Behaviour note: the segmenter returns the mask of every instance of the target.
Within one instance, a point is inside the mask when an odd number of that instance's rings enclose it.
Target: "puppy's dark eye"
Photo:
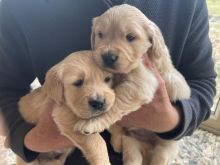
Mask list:
[[[80,79],[76,81],[73,83],[74,86],[79,87],[83,85],[84,81],[85,80]]]
[[[111,81],[112,79],[112,78],[108,76],[109,77],[107,77],[103,80],[107,83]]]
[[[103,37],[103,33],[102,32],[98,32],[98,36],[101,40]]]
[[[127,41],[130,42],[134,41],[136,38],[135,36],[131,34],[127,34],[126,37]]]

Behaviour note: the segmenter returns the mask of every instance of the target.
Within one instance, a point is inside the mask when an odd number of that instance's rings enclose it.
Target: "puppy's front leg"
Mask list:
[[[123,136],[122,140],[123,144],[123,165],[141,165],[143,164],[143,160],[142,149],[141,143],[134,138],[124,135]]]
[[[86,158],[88,162],[92,165],[111,165],[109,160],[108,153],[105,141],[104,140],[99,134],[85,135],[78,133],[73,133],[72,129],[70,133],[69,131],[63,134],[63,135],[74,141],[78,148],[80,148],[80,149]]]
[[[73,126],[76,122],[78,119],[68,108],[64,107],[60,108],[58,108],[54,109],[53,113],[53,117],[55,122],[57,125],[62,135],[66,136],[69,140],[73,142],[73,144],[77,146],[83,153],[86,158],[91,165],[110,165],[106,144],[104,140],[99,134],[85,135],[78,133],[73,131]]]
[[[122,152],[122,137],[124,133],[123,128],[117,125],[118,124],[113,124],[108,131],[111,133],[111,144],[115,152],[120,153]]]
[[[110,127],[109,131],[111,134],[111,143],[113,148],[115,152],[121,153],[122,151],[123,159],[123,165],[142,165],[143,159],[142,154],[141,143],[139,142],[135,139],[131,137],[125,135],[125,133],[122,127],[121,127],[116,124],[115,124]]]
[[[74,126],[74,130],[86,134],[90,134],[98,132],[102,132],[103,130],[107,129],[113,124],[117,121],[122,119],[123,116],[129,114],[130,112],[138,110],[144,103],[149,103],[153,98],[157,88],[158,84],[158,83],[155,77],[152,72],[151,72],[147,69],[141,64],[137,68],[127,75],[126,80],[115,88],[116,98],[115,103],[111,109],[107,112],[102,115],[96,117],[88,120],[79,120]]]

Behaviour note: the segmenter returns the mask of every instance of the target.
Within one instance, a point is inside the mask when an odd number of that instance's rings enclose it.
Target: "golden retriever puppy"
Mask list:
[[[116,6],[108,10],[103,14],[93,20],[92,34],[91,38],[92,46],[94,50],[93,58],[100,67],[110,72],[124,74],[124,78],[123,82],[115,87],[116,99],[114,104],[110,111],[99,117],[94,119],[78,121],[75,126],[75,130],[81,130],[82,132],[98,132],[110,127],[114,123],[119,120],[125,115],[140,108],[144,104],[149,103],[153,98],[158,85],[158,83],[151,71],[143,66],[141,58],[144,54],[147,54],[157,68],[165,83],[171,101],[175,102],[178,100],[190,98],[190,89],[184,78],[173,66],[168,49],[165,44],[163,37],[158,27],[151,21],[139,10],[132,6],[124,4],[125,5]],[[112,136],[112,143],[115,150],[119,152],[123,151],[123,157],[124,165],[140,165],[144,164],[157,165],[163,165],[168,164],[171,159],[178,153],[178,146],[176,141],[169,141],[161,139],[153,133],[149,133],[149,142],[142,143],[130,137],[124,136],[124,133],[122,129],[116,125],[113,125],[110,129]]]
[[[92,165],[110,165],[107,149],[105,142],[98,133],[89,135],[85,135],[78,132],[73,132],[73,127],[76,122],[81,119],[88,120],[96,117],[110,110],[115,100],[115,94],[111,87],[112,87],[112,74],[101,69],[96,65],[92,59],[92,51],[82,51],[80,52],[72,53],[59,63],[54,66],[47,72],[45,82],[43,86],[31,92],[20,99],[19,104],[19,110],[23,117],[27,122],[36,124],[38,121],[42,112],[50,107],[53,107],[52,116],[61,134],[65,136],[70,140],[81,150],[88,161]],[[66,150],[44,154],[42,153],[34,162],[27,164],[30,165],[63,165],[67,156],[71,152],[71,148]],[[18,165],[27,165],[18,157]]]

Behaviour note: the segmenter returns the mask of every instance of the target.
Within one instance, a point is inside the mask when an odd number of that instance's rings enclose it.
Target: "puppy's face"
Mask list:
[[[83,118],[91,118],[101,114],[109,110],[113,104],[115,100],[115,96],[114,92],[111,88],[112,84],[112,74],[102,70],[93,62],[91,52],[87,51],[88,52],[80,52],[74,53],[65,59],[54,67],[47,73],[45,85],[49,96],[53,99],[59,104],[66,104],[78,117]]]
[[[102,67],[112,72],[123,73],[128,73],[137,66],[141,59],[144,53],[147,52],[152,45],[151,39],[152,35],[150,27],[147,25],[148,21],[144,14],[140,11],[134,7],[127,5],[121,5],[112,8],[108,10],[101,16],[97,17],[93,20],[92,35],[91,37],[92,47],[95,51],[94,56],[95,61]]]

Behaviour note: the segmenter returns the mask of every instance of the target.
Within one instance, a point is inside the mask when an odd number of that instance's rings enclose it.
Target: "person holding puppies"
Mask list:
[[[0,85],[0,109],[7,127],[7,136],[11,149],[25,160],[29,162],[33,161],[40,152],[46,152],[73,146],[68,140],[59,134],[50,116],[52,109],[48,109],[41,119],[38,125],[34,126],[26,123],[21,117],[17,108],[17,102],[19,98],[29,92],[29,86],[36,76],[43,84],[45,74],[48,69],[67,55],[74,51],[90,49],[91,22],[92,18],[100,15],[112,5],[117,5],[125,2],[122,0],[116,1],[103,0],[97,1],[49,1],[42,0],[34,1],[20,0],[16,1],[10,0],[2,0],[0,7],[0,74],[1,78]],[[184,76],[191,88],[191,98],[187,100],[181,101],[174,105],[170,103],[164,83],[151,61],[147,58],[143,59],[144,64],[156,74],[160,83],[154,100],[149,104],[144,106],[139,110],[123,118],[120,124],[126,127],[132,126],[156,132],[159,137],[166,139],[179,139],[184,136],[191,135],[202,121],[206,120],[210,115],[210,111],[215,93],[215,75],[213,62],[211,57],[212,53],[211,44],[208,35],[208,18],[205,0],[197,1],[194,0],[190,1],[173,0],[169,1],[158,0],[154,1],[148,0],[140,1],[124,1],[127,3],[136,7],[159,26],[162,32],[172,57],[173,64]],[[77,149],[65,164],[78,164],[82,165],[86,163]],[[121,156],[113,152],[111,147],[109,147],[109,153],[112,165],[121,164]],[[144,139],[144,133],[132,133],[132,136]],[[104,131],[103,136],[108,143],[109,140],[108,133]]]

